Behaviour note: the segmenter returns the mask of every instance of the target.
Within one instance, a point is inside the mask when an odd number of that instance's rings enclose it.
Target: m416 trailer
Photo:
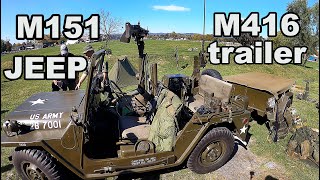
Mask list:
[[[233,84],[235,94],[240,94],[248,97],[249,101],[248,110],[251,110],[253,118],[258,118],[262,121],[266,122],[269,128],[270,133],[273,137],[273,141],[277,141],[277,140],[285,137],[292,126],[293,122],[293,118],[292,113],[290,108],[292,104],[293,100],[293,94],[290,90],[295,83],[293,80],[264,73],[256,72],[252,72],[248,73],[240,74],[229,76],[223,77],[226,81]]]

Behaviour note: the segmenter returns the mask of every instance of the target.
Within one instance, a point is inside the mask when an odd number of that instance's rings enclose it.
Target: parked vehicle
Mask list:
[[[19,175],[24,179],[61,179],[71,174],[83,179],[95,179],[121,175],[128,173],[141,173],[174,167],[186,162],[188,168],[197,173],[202,174],[216,170],[225,164],[231,156],[236,140],[246,145],[251,110],[257,110],[260,114],[271,113],[276,120],[282,117],[279,113],[285,111],[283,104],[291,105],[292,97],[286,87],[279,92],[277,87],[263,89],[256,84],[248,84],[248,93],[244,93],[240,81],[234,81],[230,76],[228,82],[223,80],[219,72],[215,70],[205,70],[200,74],[200,64],[199,57],[195,57],[193,76],[177,74],[167,74],[158,82],[157,64],[149,64],[147,57],[143,52],[144,48],[143,37],[149,33],[138,25],[127,23],[126,30],[121,39],[122,42],[130,42],[130,38],[134,37],[137,43],[141,62],[139,73],[139,84],[135,91],[124,93],[113,80],[108,85],[103,82],[101,69],[106,52],[105,50],[97,51],[93,56],[88,76],[86,91],[50,92],[38,93],[29,98],[6,117],[2,129],[6,135],[1,137],[1,147],[15,147],[11,159]],[[269,111],[272,107],[277,111]]]

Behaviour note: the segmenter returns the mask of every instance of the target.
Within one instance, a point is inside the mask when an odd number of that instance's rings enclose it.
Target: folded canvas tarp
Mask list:
[[[110,80],[114,81],[119,87],[124,87],[132,85],[136,85],[138,84],[138,80],[136,77],[137,71],[134,67],[129,61],[126,57],[125,58],[117,61],[109,72],[108,75]]]

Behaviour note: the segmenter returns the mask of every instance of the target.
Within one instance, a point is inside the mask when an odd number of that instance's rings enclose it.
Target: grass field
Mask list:
[[[26,51],[18,53],[5,55],[1,56],[1,117],[2,123],[5,116],[34,93],[51,91],[51,81],[41,80],[30,81],[21,79],[13,81],[7,80],[3,75],[3,70],[12,67],[13,55],[55,55],[59,53],[59,47],[51,47],[42,49]],[[150,57],[150,61],[158,63],[159,78],[166,74],[180,73],[190,75],[192,74],[193,60],[193,56],[198,54],[198,51],[188,51],[188,48],[196,47],[200,49],[202,43],[189,41],[162,41],[148,40],[144,42],[146,46],[145,51]],[[260,157],[266,158],[283,166],[288,174],[288,179],[319,179],[319,169],[311,166],[300,161],[291,159],[285,154],[286,147],[289,137],[275,144],[268,142],[266,137],[268,132],[264,126],[253,124],[250,130],[254,143],[251,143],[250,148],[253,152]],[[238,65],[234,63],[226,65],[208,65],[207,68],[213,68],[219,71],[223,76],[255,71],[264,72],[293,79],[295,80],[297,85],[304,87],[305,83],[304,80],[310,80],[310,97],[319,101],[319,64],[308,62],[305,67],[294,65],[280,65],[276,64],[270,65]],[[133,42],[128,44],[121,43],[117,41],[112,41],[109,46],[112,50],[112,54],[107,57],[110,69],[116,60],[127,55],[132,63],[137,67],[137,47]],[[306,121],[306,125],[317,129],[319,125],[319,114],[314,103],[294,99],[293,107],[295,107],[301,118]],[[1,148],[1,179],[17,179],[14,169],[7,158],[13,149]],[[176,178],[181,179],[212,179],[215,177],[214,173],[203,175],[198,175],[188,172],[190,171],[185,169],[180,171],[175,172]],[[77,55],[82,55],[82,48],[86,45],[82,42],[81,44],[69,45],[69,51]],[[187,66],[183,69],[177,69],[173,55],[175,46],[178,46],[179,62],[180,66]],[[99,42],[91,44],[96,50],[103,44]],[[82,89],[86,88],[83,85]]]

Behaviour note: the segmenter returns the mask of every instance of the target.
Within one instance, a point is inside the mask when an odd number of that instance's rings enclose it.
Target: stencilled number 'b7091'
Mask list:
[[[61,128],[61,121],[59,120],[54,120],[52,121],[36,122],[32,123],[31,128],[32,129],[33,129],[37,130],[41,128],[42,129],[57,129]]]

